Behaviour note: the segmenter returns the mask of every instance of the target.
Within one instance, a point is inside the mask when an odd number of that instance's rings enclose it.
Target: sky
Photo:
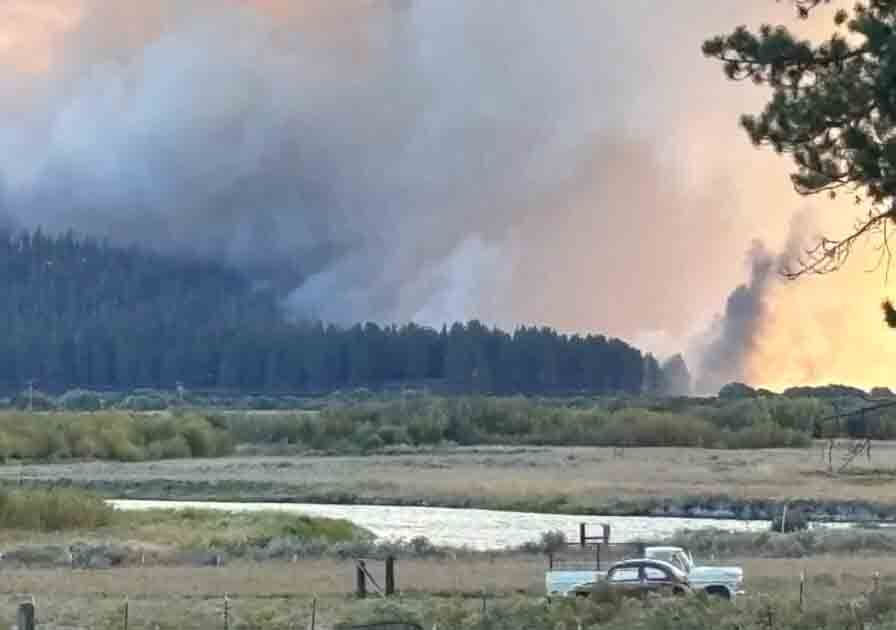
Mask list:
[[[463,0],[144,0],[3,0],[0,9],[0,218],[17,226],[79,231],[177,253],[217,258],[243,266],[260,280],[282,288],[290,314],[345,323],[367,320],[432,324],[475,318],[507,328],[534,323],[569,332],[606,332],[663,356],[682,351],[708,390],[734,379],[778,389],[797,384],[895,385],[896,333],[885,329],[879,304],[891,291],[867,250],[838,275],[785,283],[771,270],[793,244],[849,227],[858,210],[848,202],[798,197],[789,184],[790,162],[750,144],[737,117],[760,109],[767,94],[755,85],[727,82],[716,62],[702,58],[700,42],[741,24],[784,23],[811,38],[829,32],[834,5],[801,22],[786,2],[558,0],[496,0],[486,3]]]

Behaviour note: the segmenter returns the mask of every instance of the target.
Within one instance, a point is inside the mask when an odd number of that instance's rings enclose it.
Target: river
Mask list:
[[[589,535],[599,535],[602,522],[611,525],[611,540],[618,542],[641,540],[662,540],[683,529],[716,529],[720,531],[760,531],[769,529],[769,521],[747,521],[692,518],[583,516],[556,514],[545,514],[452,508],[272,503],[235,503],[199,501],[112,500],[112,505],[121,510],[200,508],[234,512],[247,511],[277,511],[348,520],[369,530],[382,539],[393,540],[424,536],[435,545],[479,549],[506,549],[539,539],[543,531],[562,530],[570,540],[578,540],[579,523],[587,523]]]

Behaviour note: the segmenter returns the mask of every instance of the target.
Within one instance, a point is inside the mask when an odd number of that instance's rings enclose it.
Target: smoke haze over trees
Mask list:
[[[28,380],[36,379],[41,387],[58,390],[72,387],[130,389],[137,387],[172,387],[179,381],[191,387],[289,391],[327,391],[348,386],[375,386],[390,382],[428,382],[461,392],[641,392],[645,385],[645,358],[635,347],[600,335],[566,336],[547,328],[521,327],[511,334],[473,322],[435,329],[410,324],[399,328],[369,323],[350,327],[292,322],[285,318],[274,290],[255,288],[244,274],[217,263],[191,261],[119,247],[72,235],[48,236],[39,232],[0,236],[0,319],[8,333],[0,337],[0,383],[17,390]],[[655,389],[665,380],[661,369],[653,378]]]
[[[795,200],[779,160],[738,140],[737,116],[763,106],[763,92],[719,80],[717,63],[701,58],[699,47],[707,35],[745,24],[794,20],[794,29],[811,30],[816,20],[795,21],[790,3],[694,0],[685,7],[648,0],[620,2],[515,0],[438,2],[425,0],[335,2],[331,0],[3,0],[0,17],[0,224],[55,234],[71,230],[160,253],[190,256],[237,268],[257,286],[270,287],[293,316],[352,326],[356,321],[415,322],[432,326],[475,318],[508,329],[535,323],[566,331],[604,332],[664,357],[683,351],[698,381],[700,357],[692,342],[714,321],[732,290],[746,281],[741,258],[755,237],[780,252]],[[809,382],[885,383],[896,356],[896,342],[832,343],[831,327],[847,327],[863,309],[877,310],[880,288],[861,272],[840,287],[852,297],[836,304],[836,313],[802,304],[828,298],[810,285],[769,284],[766,297],[776,320],[757,322],[737,378],[774,387]],[[875,328],[859,326],[865,340]]]

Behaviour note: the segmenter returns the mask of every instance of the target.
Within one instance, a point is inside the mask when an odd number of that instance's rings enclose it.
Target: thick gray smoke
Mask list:
[[[715,304],[740,271],[728,252],[743,250],[744,225],[755,225],[755,202],[745,197],[770,187],[737,187],[745,163],[733,148],[737,115],[749,105],[698,52],[701,39],[741,21],[789,18],[790,10],[771,3],[761,11],[708,0],[692,4],[579,0],[409,1],[369,0],[340,4],[327,0],[283,2],[279,13],[257,9],[262,0],[148,0],[144,3],[88,0],[77,28],[64,39],[47,73],[27,75],[10,70],[0,78],[0,168],[3,212],[22,226],[85,232],[180,253],[229,260],[289,290],[286,301],[295,313],[343,322],[367,319],[434,323],[473,316],[506,325],[534,322],[635,338],[642,332],[683,340],[697,310]],[[755,279],[730,306],[750,302]],[[731,330],[731,335],[748,338],[750,330]],[[719,145],[720,128],[733,137]],[[761,171],[750,152],[751,174]]]
[[[331,320],[411,318],[422,312],[441,319],[475,315],[475,276],[496,274],[495,247],[531,212],[544,214],[543,197],[557,194],[590,150],[589,136],[621,114],[616,97],[601,104],[596,87],[610,79],[599,66],[570,71],[574,61],[587,59],[594,50],[588,38],[558,39],[576,30],[577,12],[547,12],[534,3],[420,3],[361,3],[345,17],[363,22],[354,30],[330,23],[302,23],[303,15],[277,17],[229,2],[186,3],[159,1],[151,31],[124,39],[106,33],[117,14],[109,2],[94,2],[83,25],[67,44],[63,62],[40,92],[29,122],[9,115],[5,124],[6,211],[25,225],[76,230],[192,254],[226,259],[293,283],[292,305],[300,312]]]
[[[760,325],[768,307],[766,302],[768,290],[779,268],[777,257],[771,254],[761,242],[755,241],[748,255],[750,274],[749,281],[736,287],[728,297],[724,313],[716,323],[712,333],[713,338],[703,350],[699,367],[700,377],[696,384],[697,394],[715,394],[723,385],[743,378],[745,363],[754,347],[757,335],[760,331]]]
[[[695,353],[699,359],[696,393],[702,395],[715,395],[724,384],[747,380],[747,362],[754,351],[763,331],[762,327],[769,317],[771,293],[777,283],[783,282],[782,272],[795,270],[807,245],[816,238],[815,215],[808,208],[794,214],[791,221],[788,239],[780,253],[772,253],[761,240],[754,241],[747,255],[748,281],[737,286],[727,297],[724,313],[717,317],[710,329],[704,334]]]

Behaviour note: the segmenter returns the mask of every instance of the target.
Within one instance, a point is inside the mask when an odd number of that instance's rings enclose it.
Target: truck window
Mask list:
[[[683,553],[679,552],[675,552],[669,560],[670,563],[684,571],[687,572],[687,562],[685,558]]]
[[[639,573],[637,567],[629,567],[617,569],[611,573],[608,578],[610,582],[631,581],[639,581]]]
[[[666,581],[670,578],[665,572],[658,568],[654,567],[645,567],[644,572],[645,572],[645,576],[648,581]]]
[[[685,552],[681,551],[675,554],[675,558],[673,563],[681,568],[684,572],[689,573],[693,565],[692,560]]]

